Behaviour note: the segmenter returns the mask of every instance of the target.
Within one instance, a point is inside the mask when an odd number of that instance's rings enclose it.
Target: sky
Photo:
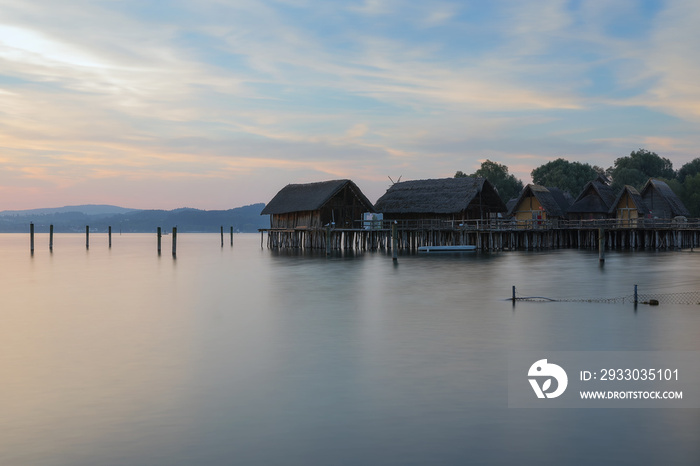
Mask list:
[[[695,0],[659,1],[597,0],[486,1],[320,0],[0,0],[0,210],[87,204],[110,204],[133,208],[175,208],[226,209],[270,200],[284,185],[345,178],[353,180],[373,203],[393,181],[450,177],[458,170],[471,174],[487,159],[503,164],[527,185],[532,169],[559,157],[606,167],[641,147],[670,159],[676,169],[700,155],[700,29],[700,3]]]

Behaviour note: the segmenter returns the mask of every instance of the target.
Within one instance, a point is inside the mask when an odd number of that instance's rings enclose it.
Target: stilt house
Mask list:
[[[271,228],[282,229],[312,229],[321,228],[329,224],[333,225],[337,228],[357,228],[364,212],[375,212],[373,205],[361,191],[352,181],[346,179],[336,180],[303,184],[290,184],[283,188],[262,210],[261,215],[270,215]]]
[[[513,204],[508,213],[508,217],[513,217],[520,226],[527,227],[542,225],[546,222],[550,225],[556,227],[558,221],[565,218],[568,209],[572,201],[569,195],[558,188],[549,188],[539,185],[533,184],[529,184],[521,191],[520,195]]]
[[[614,207],[616,197],[612,188],[599,180],[595,180],[586,184],[583,189],[568,210],[568,218],[575,220],[584,220],[609,218],[611,209]]]
[[[431,179],[408,181],[393,184],[384,195],[379,198],[375,204],[375,209],[384,215],[384,220],[449,220],[488,219],[494,214],[507,211],[506,207],[491,183],[484,178],[463,177],[459,178]]]
[[[639,220],[644,218],[650,213],[639,192],[632,186],[626,185],[618,195],[609,213],[618,221],[618,225],[622,227],[637,227],[639,224]]]
[[[649,179],[645,185],[641,192],[641,196],[649,210],[652,218],[670,219],[679,216],[689,217],[690,213],[683,203],[665,182],[654,179]]]

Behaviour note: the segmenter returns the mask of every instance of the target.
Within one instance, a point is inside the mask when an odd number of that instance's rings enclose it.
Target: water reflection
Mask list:
[[[261,249],[258,235],[238,235],[232,247],[221,248],[219,235],[178,235],[178,261],[166,254],[157,256],[155,235],[114,235],[111,251],[96,233],[87,252],[82,235],[56,235],[53,255],[38,247],[32,258],[23,235],[0,235],[1,280],[4,300],[0,330],[3,414],[0,418],[2,464],[88,465],[131,464],[168,465],[211,464],[532,464],[548,451],[546,464],[639,463],[696,464],[700,457],[697,436],[700,432],[698,410],[519,410],[507,408],[507,352],[531,350],[700,350],[697,331],[700,319],[697,306],[667,305],[656,308],[618,304],[509,302],[513,284],[523,293],[557,297],[611,297],[631,294],[635,283],[642,289],[697,290],[696,255],[680,253],[607,253],[605,267],[599,268],[597,252],[573,251],[400,255],[396,266],[388,253],[277,251]]]

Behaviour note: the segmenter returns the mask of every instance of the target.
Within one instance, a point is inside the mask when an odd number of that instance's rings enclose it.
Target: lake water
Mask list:
[[[0,234],[0,285],[2,292],[0,336],[0,465],[280,465],[643,464],[700,464],[700,409],[508,409],[507,355],[518,351],[665,350],[700,351],[700,306],[676,304],[655,307],[620,304],[508,302],[514,284],[522,294],[557,297],[610,297],[630,295],[636,283],[642,292],[700,291],[700,252],[608,252],[604,267],[599,266],[597,252],[572,250],[415,255],[401,254],[397,265],[383,252],[319,254],[261,249],[259,235],[236,235],[234,245],[221,248],[218,234],[179,234],[177,260],[170,255],[170,236],[163,237],[163,255],[157,256],[155,235],[115,235],[109,250],[106,235],[93,234],[87,251],[83,235],[56,235],[53,253],[49,253],[47,235],[37,235],[35,255],[30,256],[28,235]]]

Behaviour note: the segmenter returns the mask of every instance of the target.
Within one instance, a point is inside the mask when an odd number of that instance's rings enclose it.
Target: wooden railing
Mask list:
[[[639,218],[637,219],[605,219],[583,220],[542,220],[488,219],[466,220],[421,219],[409,220],[388,220],[356,221],[352,228],[371,230],[389,230],[395,222],[400,230],[468,230],[491,231],[516,230],[589,229],[660,229],[683,230],[695,230],[700,229],[700,219],[657,219]]]

